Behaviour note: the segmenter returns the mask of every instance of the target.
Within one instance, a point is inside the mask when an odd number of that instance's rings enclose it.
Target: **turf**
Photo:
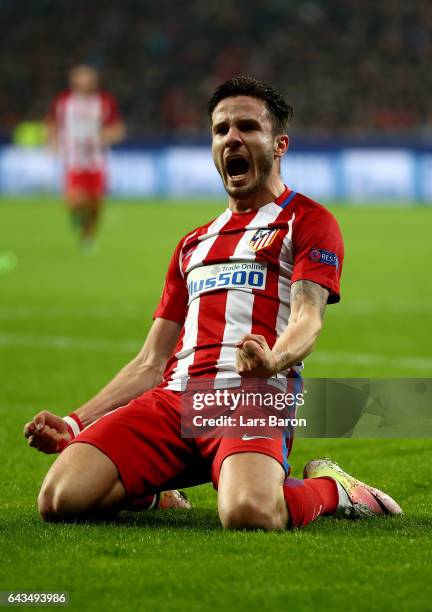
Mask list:
[[[390,491],[406,510],[404,518],[349,523],[322,518],[302,531],[277,533],[223,532],[218,523],[214,492],[209,485],[189,490],[195,508],[189,513],[122,514],[115,523],[50,525],[40,523],[34,502],[43,477],[53,459],[27,448],[20,434],[24,423],[42,408],[65,414],[93,394],[134,354],[145,336],[162,287],[163,276],[172,249],[183,233],[217,215],[223,205],[211,203],[190,204],[116,202],[107,207],[97,253],[86,257],[79,252],[60,203],[52,200],[4,200],[0,201],[0,418],[0,462],[3,468],[0,489],[0,590],[68,590],[72,609],[93,610],[309,610],[370,609],[431,610],[430,564],[432,523],[431,500],[430,440],[297,440],[291,458],[294,475],[299,476],[304,463],[313,456],[330,455],[358,476]],[[314,354],[307,361],[307,375],[328,377],[431,377],[432,353],[429,336],[432,289],[429,239],[432,210],[427,208],[349,207],[342,204],[334,210],[344,233],[347,250],[341,304],[327,309],[325,329]]]

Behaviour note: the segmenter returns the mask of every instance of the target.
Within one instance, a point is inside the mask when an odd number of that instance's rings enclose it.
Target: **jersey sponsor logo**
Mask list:
[[[187,283],[189,295],[189,301],[202,294],[220,289],[234,289],[250,291],[255,290],[263,290],[265,288],[267,273],[267,264],[255,262],[232,262],[203,266],[196,268],[189,273],[187,279]]]
[[[263,249],[270,245],[271,245],[279,231],[279,229],[262,228],[257,230],[249,241],[249,244],[255,252]]]
[[[338,258],[336,254],[327,250],[315,247],[310,250],[309,257],[312,261],[323,263],[338,268],[339,264]]]

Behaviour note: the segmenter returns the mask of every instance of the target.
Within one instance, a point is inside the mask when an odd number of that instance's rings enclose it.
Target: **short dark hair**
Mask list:
[[[248,76],[238,76],[230,79],[219,85],[214,92],[208,103],[208,113],[211,120],[214,110],[220,101],[228,97],[242,96],[241,95],[254,97],[264,101],[271,119],[274,134],[286,133],[288,126],[293,115],[293,107],[287,103],[283,96],[274,88],[268,84]]]

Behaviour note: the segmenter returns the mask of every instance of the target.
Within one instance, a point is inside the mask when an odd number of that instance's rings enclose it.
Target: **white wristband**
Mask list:
[[[77,422],[73,418],[69,416],[64,416],[63,419],[69,426],[71,429],[75,438],[81,432],[80,428]]]

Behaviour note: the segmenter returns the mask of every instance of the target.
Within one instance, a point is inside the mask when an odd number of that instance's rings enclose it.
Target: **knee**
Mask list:
[[[44,483],[39,493],[38,500],[37,499],[38,509],[39,513],[43,521],[52,521],[56,520],[56,512],[54,504],[54,498],[55,488],[52,486],[48,486]]]
[[[60,483],[44,483],[40,491],[38,498],[38,511],[43,521],[49,522],[60,521],[75,517],[80,513],[77,501],[68,491],[66,487]]]
[[[229,529],[249,529],[278,530],[285,528],[286,522],[282,514],[278,509],[277,504],[263,499],[259,496],[249,495],[230,500],[224,506],[219,508],[220,519],[224,528]]]

